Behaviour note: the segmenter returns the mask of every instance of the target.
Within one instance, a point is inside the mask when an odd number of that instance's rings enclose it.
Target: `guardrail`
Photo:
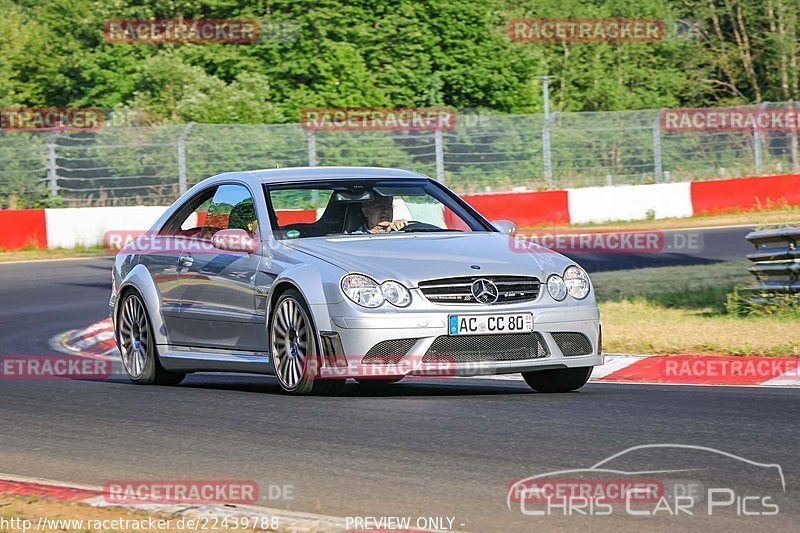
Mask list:
[[[747,270],[756,277],[755,283],[749,288],[752,294],[751,299],[754,303],[764,302],[777,295],[796,295],[800,297],[800,236],[800,227],[789,227],[785,228],[754,231],[746,235],[746,239],[755,246],[756,251],[746,256],[754,264]]]

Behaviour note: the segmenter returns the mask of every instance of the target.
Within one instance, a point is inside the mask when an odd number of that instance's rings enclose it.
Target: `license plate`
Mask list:
[[[512,314],[474,315],[449,315],[449,326],[448,330],[450,335],[464,335],[512,333],[524,333],[533,331],[533,317],[531,313],[516,313]]]

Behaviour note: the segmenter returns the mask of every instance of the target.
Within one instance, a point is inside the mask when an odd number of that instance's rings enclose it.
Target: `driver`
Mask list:
[[[365,220],[365,224],[354,233],[384,233],[401,230],[408,225],[408,220],[405,219],[393,220],[393,197],[374,193],[372,200],[362,202],[362,210]]]

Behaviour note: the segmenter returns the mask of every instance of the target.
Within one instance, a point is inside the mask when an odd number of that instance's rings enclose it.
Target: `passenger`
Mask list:
[[[241,229],[247,231],[251,237],[255,237],[258,232],[258,226],[257,217],[252,199],[249,198],[240,202],[233,207],[229,214],[228,229]]]

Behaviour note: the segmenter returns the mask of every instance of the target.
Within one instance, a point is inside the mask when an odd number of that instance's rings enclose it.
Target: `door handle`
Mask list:
[[[178,262],[180,267],[189,267],[193,265],[193,258],[190,253],[184,252],[179,256],[179,260]]]

